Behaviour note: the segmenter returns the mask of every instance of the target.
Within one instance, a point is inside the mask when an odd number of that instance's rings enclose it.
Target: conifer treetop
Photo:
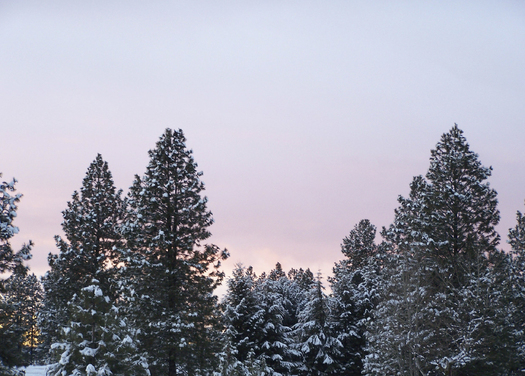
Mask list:
[[[351,230],[348,236],[343,239],[343,243],[341,246],[342,253],[348,258],[352,266],[352,269],[356,269],[363,265],[371,255],[375,253],[377,247],[374,242],[376,234],[376,227],[367,219],[363,219]]]
[[[190,251],[211,235],[207,229],[213,222],[212,213],[206,208],[207,198],[199,193],[204,190],[204,184],[200,179],[203,173],[197,170],[198,165],[194,161],[191,150],[186,148],[184,135],[182,130],[175,131],[168,128],[156,144],[156,148],[149,151],[150,159],[146,172],[142,178],[137,175],[131,188],[128,201],[132,210],[136,215],[134,219],[135,225],[144,228],[144,240],[152,235],[155,242],[146,246],[153,247],[158,246]]]
[[[508,241],[512,248],[515,253],[520,253],[525,257],[525,216],[518,210],[516,215],[517,225],[513,228],[509,229]]]
[[[19,271],[28,270],[21,264],[25,261],[31,259],[31,248],[33,244],[31,241],[23,245],[19,251],[13,253],[9,240],[20,231],[15,225],[14,227],[13,222],[17,215],[17,204],[22,196],[21,194],[9,194],[15,191],[16,178],[9,182],[1,182],[0,185],[0,275],[6,272],[12,271],[16,269]],[[0,178],[3,176],[0,172]],[[1,283],[0,288],[1,291]]]
[[[491,188],[487,180],[491,175],[492,168],[483,166],[479,160],[478,154],[472,152],[462,132],[456,124],[449,132],[442,135],[441,140],[431,152],[430,166],[426,176],[428,183],[427,191],[424,198],[432,226],[431,231],[440,241],[439,248],[448,249],[448,254],[457,254],[461,253],[473,255],[480,252],[495,252],[500,239],[494,227],[499,223],[500,215],[497,206],[497,192]]]
[[[63,212],[63,219],[62,227],[67,239],[74,248],[92,248],[98,246],[99,239],[108,238],[115,238],[115,227],[121,209],[122,203],[121,198],[122,190],[116,190],[111,172],[106,161],[104,161],[101,154],[97,154],[95,160],[90,164],[83,180],[80,192],[74,191],[72,196],[72,200],[67,203],[68,207]],[[84,227],[85,231],[78,231]]]

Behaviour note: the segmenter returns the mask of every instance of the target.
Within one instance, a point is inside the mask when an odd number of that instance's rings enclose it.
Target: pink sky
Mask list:
[[[169,5],[162,1],[0,2],[0,171],[5,179],[18,178],[18,191],[24,194],[16,222],[21,230],[12,243],[18,245],[31,238],[35,243],[32,271],[42,275],[47,268],[46,254],[57,251],[52,236],[61,233],[61,213],[74,190],[78,190],[89,164],[99,151],[108,162],[118,187],[127,190],[135,174],[143,174],[148,161],[147,153],[166,127],[183,129],[201,170],[214,219],[212,242],[231,251],[227,271],[237,262],[253,265],[258,273],[281,261],[284,268],[305,267],[329,273],[334,262],[341,258],[340,242],[360,219],[368,218],[379,228],[391,222],[398,194],[406,195],[412,176],[426,173],[431,147],[457,122],[484,165],[495,167],[491,184],[498,191],[502,218],[499,230],[504,241],[509,227],[515,225],[515,212],[525,207],[525,7],[523,1],[472,2],[306,1],[183,1]]]

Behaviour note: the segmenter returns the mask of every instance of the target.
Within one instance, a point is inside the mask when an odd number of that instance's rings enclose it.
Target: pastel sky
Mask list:
[[[143,174],[148,162],[148,153],[166,127],[183,129],[200,168],[215,221],[210,241],[229,250],[228,272],[236,262],[254,266],[257,271],[269,270],[279,260],[284,268],[305,267],[328,274],[336,260],[341,260],[340,243],[358,221],[367,217],[379,228],[391,223],[398,195],[407,195],[412,176],[426,173],[431,149],[456,122],[484,165],[495,168],[490,183],[499,193],[501,223],[498,228],[505,244],[507,229],[515,225],[515,211],[525,209],[525,2],[518,0],[480,1],[275,1],[271,0],[179,1],[0,1],[0,169],[4,179],[18,178],[18,192],[23,193],[16,222],[21,230],[12,243],[17,246],[31,238],[35,243],[31,269],[40,276],[47,268],[47,253],[57,251],[52,236],[61,233],[61,213],[74,190],[78,190],[89,164],[99,152],[108,162],[118,188],[128,189],[135,174]]]

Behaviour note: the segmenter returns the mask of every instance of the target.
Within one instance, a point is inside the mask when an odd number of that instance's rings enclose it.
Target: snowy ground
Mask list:
[[[46,374],[47,366],[30,366],[26,368],[26,376],[45,376]]]

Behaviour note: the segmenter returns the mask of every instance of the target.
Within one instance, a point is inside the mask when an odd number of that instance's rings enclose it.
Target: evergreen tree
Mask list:
[[[12,319],[23,333],[23,343],[20,349],[25,363],[34,365],[34,361],[42,355],[38,351],[38,346],[40,342],[40,335],[37,323],[37,317],[42,305],[43,294],[43,290],[40,282],[34,274],[28,274],[24,272],[20,273],[14,273],[7,279],[5,284],[7,301],[11,303],[12,307]]]
[[[285,321],[288,309],[292,306],[290,299],[290,292],[291,284],[282,268],[280,263],[277,263],[275,268],[269,274],[258,286],[260,288],[261,306],[263,312],[262,345],[261,343],[262,352],[261,357],[266,365],[266,373],[269,375],[289,375],[296,367],[297,360],[299,360],[300,353],[293,349],[292,343],[291,328]]]
[[[261,351],[261,337],[263,322],[263,313],[260,299],[261,297],[256,288],[256,277],[252,267],[245,268],[241,265],[237,265],[233,272],[232,278],[227,280],[228,290],[223,303],[224,309],[223,320],[229,341],[234,347],[231,353],[240,362],[246,361],[249,357],[251,352],[255,351],[258,356]]]
[[[103,293],[98,280],[93,279],[91,284],[83,288],[79,294],[74,296],[70,303],[71,318],[68,326],[63,328],[63,336],[61,341],[53,344],[53,351],[57,353],[59,361],[52,366],[48,372],[51,376],[72,375],[84,376],[135,375],[149,375],[147,363],[139,354],[133,328],[128,327],[124,319],[118,317],[118,310],[114,307],[110,298]]]
[[[331,315],[329,299],[323,291],[320,275],[319,274],[308,294],[308,301],[303,311],[299,312],[299,323],[293,328],[297,339],[295,345],[302,354],[302,364],[298,370],[301,375],[315,376],[330,375],[334,373],[336,365],[334,361],[339,356],[342,345],[333,331],[331,322],[330,321]]]
[[[391,259],[389,270],[385,272],[389,287],[385,299],[378,307],[375,313],[376,321],[370,335],[370,355],[366,358],[368,374],[384,374],[386,369],[409,375],[434,373],[448,375],[499,374],[507,354],[495,354],[487,349],[494,346],[506,350],[506,337],[500,339],[501,343],[494,342],[501,327],[489,326],[485,323],[503,323],[500,313],[490,309],[486,304],[494,300],[500,292],[489,288],[495,277],[491,261],[497,258],[499,237],[494,227],[499,221],[496,193],[486,181],[492,170],[482,166],[476,154],[470,150],[462,131],[455,125],[441,140],[431,153],[430,166],[426,179],[420,176],[414,178],[408,200],[401,197],[394,224],[382,232],[395,254]],[[380,328],[388,328],[389,333],[379,334]]]
[[[219,271],[220,260],[227,257],[227,253],[212,245],[201,245],[210,235],[208,228],[212,223],[212,214],[206,208],[207,199],[200,195],[204,187],[190,150],[186,148],[183,132],[167,129],[154,149],[150,151],[150,161],[144,177],[136,176],[128,197],[129,210],[123,232],[127,240],[125,261],[127,274],[125,283],[131,286],[135,294],[135,318],[143,333],[143,344],[150,354],[150,368],[153,375],[205,374],[213,368],[214,354],[217,350],[217,343],[209,339],[217,337],[215,333],[219,324],[217,314],[217,298],[212,292],[222,279],[223,273]]]
[[[17,215],[17,204],[22,196],[21,194],[10,195],[10,192],[15,192],[15,185],[17,181],[14,179],[10,182],[4,182],[0,183],[0,276],[15,271],[22,271],[28,268],[24,266],[23,262],[31,258],[31,252],[32,242],[25,244],[19,251],[14,252],[10,243],[10,239],[19,232],[19,228],[13,225],[13,221]],[[0,293],[4,291],[3,283],[4,279],[0,279]],[[0,179],[2,175],[0,172]]]
[[[359,222],[343,241],[342,252],[347,258],[337,263],[334,268],[334,276],[330,280],[333,293],[333,314],[334,329],[342,345],[341,354],[336,360],[337,375],[361,375],[363,368],[362,360],[364,359],[366,352],[365,326],[371,317],[371,312],[377,303],[380,265],[378,257],[378,248],[375,243],[376,227],[366,219]]]
[[[250,375],[249,368],[255,365],[261,366],[260,356],[262,352],[262,337],[264,322],[264,312],[260,302],[262,297],[256,287],[257,279],[252,267],[245,268],[241,265],[237,265],[227,282],[228,290],[222,303],[224,311],[223,315],[224,333],[224,347],[222,353],[222,368],[225,375]]]
[[[289,285],[287,291],[287,298],[284,303],[285,313],[283,324],[291,329],[299,322],[299,313],[303,311],[308,301],[308,295],[312,287],[315,283],[315,278],[310,269],[303,270],[302,268],[296,269],[292,268],[287,274]]]
[[[117,293],[113,285],[115,268],[119,261],[119,255],[116,251],[121,237],[117,231],[123,212],[123,203],[120,190],[116,190],[107,164],[99,153],[88,169],[79,192],[75,191],[72,196],[72,200],[67,203],[67,209],[63,211],[63,221],[62,226],[66,239],[57,236],[56,240],[60,253],[56,255],[50,254],[48,258],[50,268],[43,280],[45,292],[44,306],[40,318],[40,324],[45,342],[44,347],[49,349],[52,344],[60,339],[61,329],[67,325],[70,315],[68,304],[75,294],[79,295],[82,288],[90,285],[93,279],[97,279],[101,287],[113,301]]]
[[[525,311],[525,217],[519,210],[517,213],[517,223],[515,227],[509,230],[508,241],[512,248],[511,253],[513,257],[512,270],[513,281],[512,285],[513,297],[513,304],[515,308],[515,313],[512,318],[514,332],[517,339],[516,342],[517,348],[515,361],[518,369],[525,369],[525,315],[523,314]]]
[[[416,177],[411,184],[410,198],[399,197],[400,207],[395,210],[395,219],[389,230],[383,229],[382,235],[386,240],[390,250],[382,274],[385,288],[381,290],[380,302],[374,311],[373,320],[368,323],[368,353],[365,360],[365,374],[372,375],[394,374],[417,375],[429,373],[433,366],[424,362],[428,355],[425,351],[423,340],[438,333],[422,324],[427,320],[432,321],[433,312],[431,307],[426,308],[424,302],[429,301],[428,295],[427,282],[431,280],[431,272],[436,269],[433,259],[428,256],[428,249],[419,241],[420,233],[412,230],[419,227],[424,206],[422,190],[427,185],[422,177]],[[454,311],[447,311],[445,317],[454,317]],[[436,304],[441,314],[447,308]],[[443,296],[437,294],[436,299]]]
[[[18,194],[12,195],[11,193],[15,191],[16,180],[14,179],[10,182],[4,182],[0,183],[0,375],[7,375],[11,374],[13,367],[24,364],[24,359],[21,351],[23,344],[24,326],[20,323],[16,314],[17,309],[12,300],[10,300],[6,290],[5,281],[5,276],[12,273],[24,275],[27,273],[27,268],[24,264],[25,261],[31,258],[31,252],[32,242],[27,243],[18,251],[14,252],[9,241],[19,231],[18,227],[13,225],[13,221],[16,217],[17,205],[22,195]]]

